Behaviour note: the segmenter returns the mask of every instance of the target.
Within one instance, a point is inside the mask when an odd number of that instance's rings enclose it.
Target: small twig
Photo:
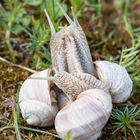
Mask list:
[[[4,62],[9,65],[20,68],[21,69],[28,71],[32,73],[36,73],[37,71],[31,69],[21,65],[15,64],[1,57],[0,56],[0,60]]]

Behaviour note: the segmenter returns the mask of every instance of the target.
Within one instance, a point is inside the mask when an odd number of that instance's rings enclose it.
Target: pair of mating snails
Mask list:
[[[126,70],[121,66],[117,64],[111,62],[105,61],[96,61],[93,63],[86,38],[84,33],[72,9],[73,17],[74,21],[68,16],[59,3],[57,3],[67,20],[69,25],[64,27],[58,32],[56,32],[50,19],[47,11],[45,11],[51,30],[52,35],[50,43],[50,47],[51,51],[53,68],[50,68],[40,72],[37,72],[26,79],[22,86],[20,90],[19,99],[20,106],[22,115],[26,120],[29,125],[45,127],[46,126],[50,126],[54,124],[57,132],[59,136],[63,139],[69,130],[74,140],[96,140],[101,134],[103,128],[109,119],[112,108],[112,102],[116,103],[120,103],[126,101],[130,95],[132,88],[132,82]]]

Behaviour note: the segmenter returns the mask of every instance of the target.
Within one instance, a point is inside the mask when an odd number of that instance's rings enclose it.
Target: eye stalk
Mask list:
[[[74,25],[79,26],[79,23],[77,19],[74,9],[72,6],[71,9],[72,10],[73,20],[69,16],[62,7],[56,0],[56,3],[61,10],[64,16],[64,15],[68,22],[71,26],[73,23]],[[73,21],[74,20],[74,21]]]
[[[55,29],[51,20],[46,9],[44,11],[46,15],[48,22],[50,26],[51,32],[52,35],[56,33]]]
[[[56,3],[61,10],[67,20],[69,24],[73,24],[74,23],[67,13],[65,11],[60,4],[56,1]]]
[[[73,17],[74,21],[74,23],[76,26],[80,26],[79,22],[78,21],[73,7],[71,7]]]

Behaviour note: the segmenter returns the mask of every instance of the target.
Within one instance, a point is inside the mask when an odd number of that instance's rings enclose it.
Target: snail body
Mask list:
[[[66,94],[69,99],[69,100],[74,101],[79,94],[84,91],[88,89],[92,89],[96,88],[104,90],[106,92],[108,92],[108,87],[103,82],[99,80],[95,77],[89,74],[83,73],[68,73],[64,71],[62,72],[60,72],[56,73],[52,79],[52,80],[56,85],[58,87]]]
[[[74,21],[71,20],[71,19],[63,9],[60,5],[61,4],[57,3],[68,22],[69,24],[68,26],[64,26],[60,31],[56,32],[55,30],[48,14],[46,10],[46,15],[49,22],[50,27],[54,29],[51,30],[52,36],[50,42],[50,46],[52,58],[52,62],[53,66],[58,72],[65,71],[70,72],[68,73],[79,72],[88,73],[94,75],[95,71],[92,62],[92,60],[88,44],[84,33],[75,15],[73,9],[73,15]]]

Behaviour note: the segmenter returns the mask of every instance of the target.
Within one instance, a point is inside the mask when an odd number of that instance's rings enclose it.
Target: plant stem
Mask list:
[[[26,127],[22,126],[19,125],[18,128],[21,129],[35,132],[47,134],[53,136],[57,138],[60,138],[58,135],[51,133],[47,131],[40,130]],[[6,126],[2,128],[0,128],[0,132],[6,129],[14,129],[16,127],[13,125],[8,125],[10,126]]]
[[[17,115],[15,107],[13,107],[13,112],[14,124],[16,135],[16,139],[18,140],[22,140],[18,126],[17,117]]]

